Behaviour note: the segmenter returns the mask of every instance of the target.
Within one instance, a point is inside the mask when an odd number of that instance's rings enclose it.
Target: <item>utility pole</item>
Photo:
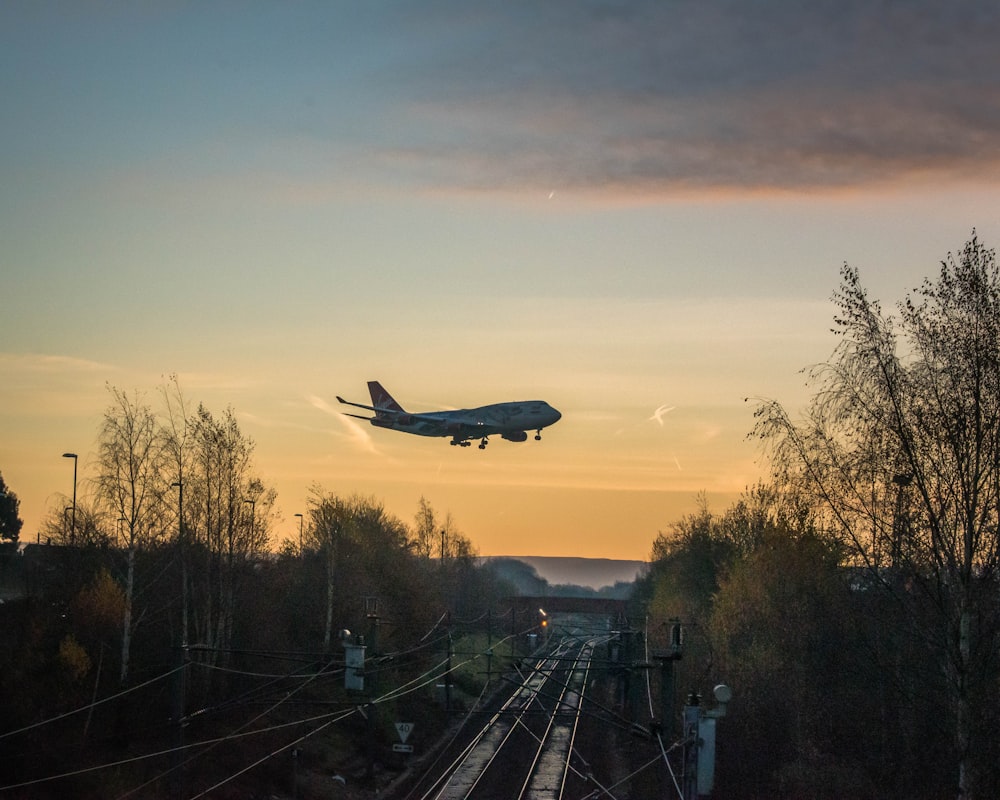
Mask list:
[[[448,628],[447,645],[446,672],[444,676],[445,705],[446,713],[450,714],[451,708],[451,694],[453,647],[453,641],[451,623],[451,612],[448,610]]]
[[[490,686],[492,679],[492,659],[493,655],[492,640],[492,605],[488,608],[487,617],[487,687]]]
[[[512,662],[515,658],[515,647],[517,639],[517,607],[516,603],[511,606],[511,625],[510,648],[510,655]]]
[[[378,665],[376,661],[373,669],[365,669],[368,679],[367,689],[370,699],[367,705],[367,720],[369,744],[369,753],[368,776],[373,778],[375,771],[375,764],[377,753],[377,707],[375,701],[378,695]],[[379,622],[377,597],[367,597],[365,601],[366,615],[369,625],[369,646],[370,652],[368,664],[378,655],[378,634]]]
[[[675,676],[675,663],[682,659],[683,631],[679,620],[673,619],[671,629],[671,644],[667,650],[653,655],[654,659],[660,661],[661,671],[661,696],[660,700],[661,728],[668,741],[672,740],[676,727],[674,717]]]
[[[185,758],[185,728],[187,724],[186,711],[187,668],[189,661],[189,648],[185,639],[184,644],[177,649],[177,670],[174,677],[173,696],[173,719],[175,739],[175,747],[173,757],[174,764],[173,768],[175,773],[172,777],[176,797],[187,797]]]
[[[179,480],[171,485],[178,489],[178,546],[181,558],[182,610],[180,641],[178,649],[178,671],[175,677],[174,692],[174,711],[176,759],[175,768],[179,771],[175,777],[177,796],[186,797],[185,744],[187,678],[189,658],[188,625],[188,613],[187,556],[185,544],[185,533],[183,521],[183,481]]]

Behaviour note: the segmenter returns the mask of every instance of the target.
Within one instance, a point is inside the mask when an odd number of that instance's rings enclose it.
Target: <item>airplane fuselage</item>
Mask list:
[[[459,436],[463,438],[480,438],[492,435],[498,435],[516,441],[525,441],[527,430],[539,430],[555,423],[562,415],[545,401],[531,401],[498,403],[472,409],[467,409],[421,413],[405,413],[385,418],[375,417],[370,420],[371,425],[426,436]]]
[[[374,412],[373,418],[351,413],[346,415],[369,421],[373,426],[429,437],[451,437],[451,445],[468,446],[471,440],[480,440],[480,449],[484,448],[490,435],[496,435],[513,442],[527,441],[527,431],[534,430],[536,440],[541,438],[541,430],[557,422],[562,414],[546,402],[541,400],[506,402],[469,409],[414,413],[406,412],[376,380],[368,383],[372,405],[347,401],[338,396],[338,402]]]

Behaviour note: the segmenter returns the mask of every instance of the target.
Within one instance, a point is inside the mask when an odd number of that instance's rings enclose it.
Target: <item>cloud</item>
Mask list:
[[[61,375],[67,372],[78,373],[82,372],[91,373],[103,373],[116,371],[115,367],[101,362],[69,356],[26,353],[0,353],[0,369],[22,372],[41,373],[49,373],[55,375]]]
[[[653,415],[646,421],[656,421],[662,428],[664,424],[663,416],[668,413],[675,410],[676,406],[669,406],[665,404],[661,404],[653,413]]]
[[[22,414],[27,419],[37,420],[56,415],[62,418],[86,418],[99,413],[108,400],[106,385],[109,375],[120,374],[119,368],[104,363],[70,356],[23,353],[0,353],[0,405],[8,415]]]
[[[364,427],[352,418],[345,415],[333,407],[322,398],[314,395],[308,395],[307,400],[313,407],[336,418],[344,427],[346,431],[346,437],[359,451],[378,455],[382,455],[376,447],[372,438]]]
[[[530,188],[547,196],[555,187],[589,191],[624,190],[661,193],[722,189],[751,191],[842,188],[932,178],[968,179],[973,173],[996,175],[1000,170],[1000,58],[997,16],[985,1],[960,7],[927,2],[874,6],[870,3],[750,4],[731,1],[699,3],[639,2],[615,9],[603,4],[504,5],[463,14],[448,2],[434,5],[435,31],[421,49],[409,49],[404,77],[397,76],[395,112],[406,116],[405,138],[387,142],[380,153],[386,165],[431,185],[495,191]]]

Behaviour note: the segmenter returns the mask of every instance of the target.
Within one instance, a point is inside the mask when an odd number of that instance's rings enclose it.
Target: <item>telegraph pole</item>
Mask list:
[[[446,713],[450,714],[451,708],[451,694],[453,646],[453,641],[451,623],[451,613],[449,609],[448,614],[447,657],[446,655],[446,671],[444,677],[445,707]]]
[[[676,727],[674,717],[675,675],[675,663],[682,659],[683,631],[679,620],[674,619],[671,628],[671,645],[666,651],[653,654],[654,659],[660,661],[661,671],[661,689],[660,708],[662,729],[668,740],[672,739]]]

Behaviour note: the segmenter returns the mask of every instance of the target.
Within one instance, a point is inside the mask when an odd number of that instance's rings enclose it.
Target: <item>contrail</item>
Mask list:
[[[312,406],[338,419],[346,428],[350,438],[361,450],[377,454],[378,451],[368,431],[348,417],[329,405],[324,399],[311,394],[307,399]]]
[[[664,425],[663,416],[676,408],[675,406],[668,406],[667,404],[663,404],[656,409],[653,414],[648,420],[651,421],[656,421],[661,427]]]

